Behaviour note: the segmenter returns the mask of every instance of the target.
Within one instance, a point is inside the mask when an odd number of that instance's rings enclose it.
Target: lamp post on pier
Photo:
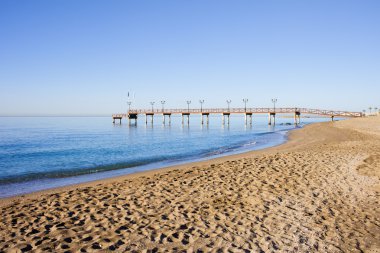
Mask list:
[[[275,125],[275,123],[276,109],[275,105],[277,101],[277,100],[278,99],[275,98],[271,99],[271,100],[273,104],[273,111],[272,113],[269,109],[269,120],[268,125],[272,125],[272,116],[273,118],[273,125]]]
[[[160,101],[162,105],[162,112],[164,112],[164,105],[166,101]]]
[[[369,113],[370,116],[372,113],[372,107],[370,107],[368,108],[370,112]]]
[[[186,101],[186,102],[188,106],[188,113],[189,111],[189,106],[191,103],[190,99],[189,101]]]
[[[246,107],[246,105],[248,101],[248,99],[243,99],[244,104],[245,104],[244,109],[245,113],[247,108]]]
[[[199,100],[199,102],[201,106],[201,113],[203,111],[203,107],[202,106],[204,102],[204,100]]]
[[[152,109],[152,114],[154,111],[154,106],[155,102],[150,102]]]
[[[277,98],[275,98],[271,99],[271,100],[273,104],[274,113],[275,113],[275,109],[276,109],[275,105],[277,102]]]
[[[130,112],[130,108],[132,103],[131,101],[127,101],[128,107],[128,114]]]
[[[231,100],[226,100],[226,101],[228,105],[228,112],[230,112],[230,106]]]

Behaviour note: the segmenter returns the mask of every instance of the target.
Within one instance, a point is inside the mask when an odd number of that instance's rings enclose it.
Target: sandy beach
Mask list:
[[[132,175],[0,200],[1,219],[0,228],[0,252],[92,252],[96,251],[173,252],[351,252],[380,252],[380,117],[367,117],[336,122],[316,123],[291,132],[288,142],[278,147]]]

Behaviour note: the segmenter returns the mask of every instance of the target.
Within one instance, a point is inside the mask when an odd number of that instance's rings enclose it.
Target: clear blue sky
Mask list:
[[[225,99],[231,99],[234,107],[243,107],[242,98],[249,98],[249,106],[270,106],[271,97],[278,97],[278,106],[292,106],[333,109],[361,110],[370,107],[380,107],[380,1],[323,0],[319,1],[291,0],[230,1],[214,0],[183,1],[179,0],[123,1],[70,0],[44,1],[1,0],[0,5],[0,115],[83,114],[107,114],[125,111],[128,91],[135,95],[133,107],[149,107],[149,101],[166,100],[167,107],[186,107],[185,100],[193,100],[191,107],[199,107],[198,99],[206,99],[205,107],[226,106]]]

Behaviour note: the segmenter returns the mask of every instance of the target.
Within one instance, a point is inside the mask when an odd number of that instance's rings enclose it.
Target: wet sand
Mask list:
[[[335,122],[313,124],[301,129],[292,131],[288,142],[278,147],[148,172],[41,192],[18,197],[0,200],[1,219],[0,228],[0,251],[11,252],[27,251],[74,252],[112,251],[159,252],[163,251],[214,252],[380,252],[380,116]]]

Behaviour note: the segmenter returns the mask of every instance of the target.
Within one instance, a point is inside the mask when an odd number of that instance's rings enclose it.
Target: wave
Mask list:
[[[23,175],[11,176],[6,176],[0,177],[0,184],[16,183],[41,179],[50,179],[67,177],[78,176],[82,175],[108,171],[127,168],[142,166],[151,163],[156,160],[150,159],[149,160],[130,162],[111,164],[107,165],[103,165],[87,168],[77,168],[62,170],[49,171],[28,173]]]

